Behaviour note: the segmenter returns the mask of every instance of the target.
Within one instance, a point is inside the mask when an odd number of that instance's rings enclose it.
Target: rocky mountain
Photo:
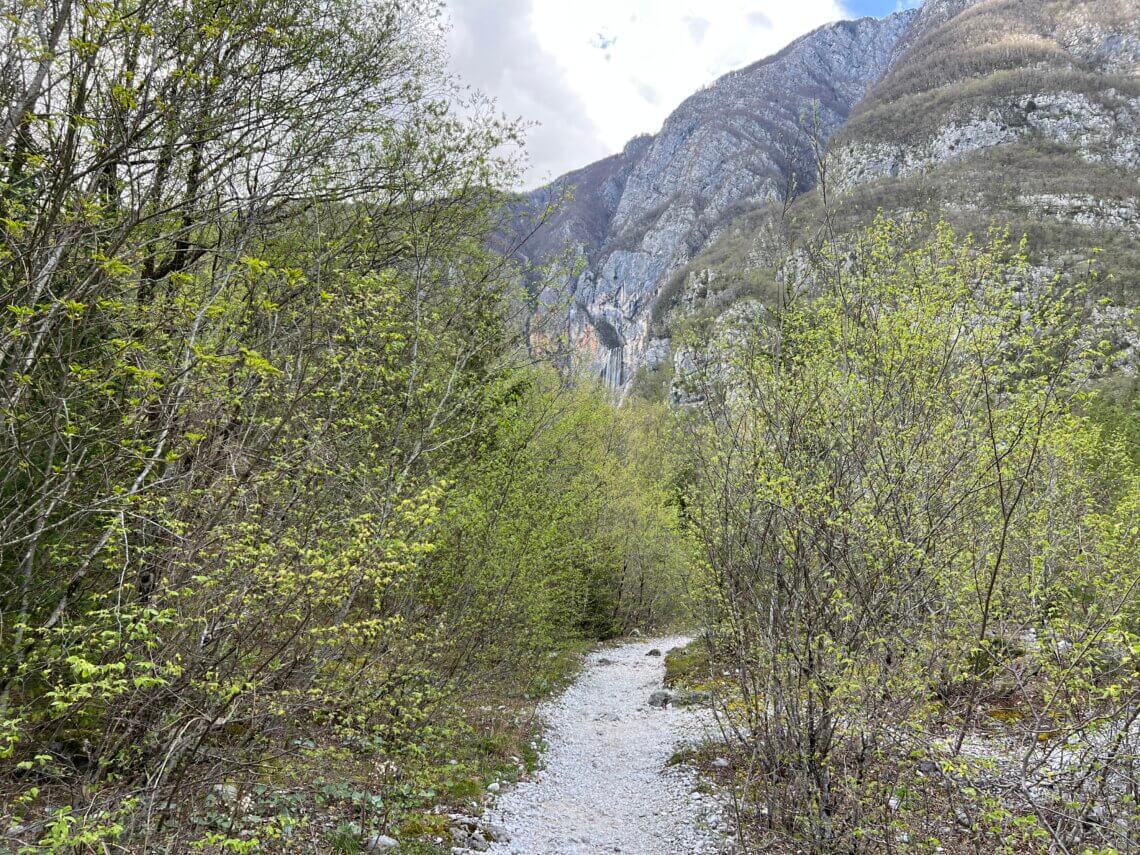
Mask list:
[[[1140,4],[1134,0],[987,0],[928,22],[920,15],[918,35],[835,136],[831,145],[833,185],[848,194],[843,206],[857,212],[866,208],[868,196],[887,208],[909,208],[917,196],[932,197],[966,222],[1003,220],[1034,233],[1041,218],[1070,228],[1075,246],[1099,245],[1099,238],[1118,233],[1130,245],[1138,235],[1137,200],[1140,171]],[[1038,244],[1062,243],[1042,233]]]
[[[578,266],[564,284],[572,300],[567,330],[583,362],[614,386],[625,386],[646,357],[653,304],[669,276],[704,247],[735,214],[764,202],[804,192],[813,182],[813,144],[825,141],[846,119],[872,83],[884,74],[914,14],[907,11],[882,20],[868,18],[826,26],[797,40],[776,55],[728,75],[686,100],[665,122],[658,135],[634,139],[623,152],[561,178],[531,195],[530,208],[540,209],[571,191],[574,197],[547,220],[523,249],[529,261],[544,261],[568,249]]]
[[[580,267],[562,283],[570,302],[566,329],[582,364],[624,390],[634,377],[672,371],[672,333],[679,323],[707,322],[770,298],[794,265],[796,247],[819,233],[824,219],[838,233],[867,222],[876,211],[928,210],[974,232],[1001,223],[1027,235],[1035,258],[1060,268],[1086,260],[1093,246],[1112,277],[1104,286],[1120,303],[1113,317],[1124,350],[1140,348],[1129,310],[1140,298],[1140,6],[1137,0],[929,0],[920,10],[824,27],[795,42],[777,55],[727,76],[682,104],[656,136],[637,138],[620,154],[562,178],[532,196],[540,204],[573,187],[574,199],[540,227],[525,251],[533,262],[567,251]]]

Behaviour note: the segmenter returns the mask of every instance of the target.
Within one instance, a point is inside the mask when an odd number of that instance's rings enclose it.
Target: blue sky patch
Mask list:
[[[899,0],[846,0],[843,4],[855,17],[870,16],[883,17],[901,8],[913,7],[921,4],[914,2],[899,2]]]

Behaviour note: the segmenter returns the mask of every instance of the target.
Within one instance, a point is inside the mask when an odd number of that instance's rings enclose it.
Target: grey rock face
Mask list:
[[[968,157],[976,152],[1024,139],[1032,139],[1070,148],[1087,163],[1107,162],[1129,170],[1140,170],[1140,98],[1121,99],[1110,109],[1097,100],[1076,92],[1036,92],[1019,96],[997,107],[986,105],[972,114],[957,116],[941,126],[928,138],[907,143],[858,140],[839,146],[833,153],[832,165],[835,187],[842,191],[864,182],[886,177],[904,177],[923,173],[940,164]]]
[[[804,196],[788,210],[811,215],[816,151],[827,141],[828,196],[842,228],[857,228],[878,211],[940,210],[962,228],[980,233],[992,220],[1028,229],[1047,224],[1034,248],[1044,263],[1110,240],[1116,280],[1125,291],[1140,287],[1140,259],[1131,246],[1140,235],[1140,17],[1135,0],[926,0],[921,10],[823,27],[759,63],[727,75],[682,103],[656,135],[636,138],[622,153],[572,173],[531,196],[540,206],[572,186],[576,198],[540,227],[523,252],[531,261],[545,261],[563,252],[579,265],[543,296],[581,368],[624,391],[638,368],[671,368],[670,401],[680,406],[700,401],[699,379],[716,361],[670,339],[665,317],[713,318],[706,340],[761,335],[751,319],[762,307],[718,271],[687,264],[746,219],[749,233],[735,269],[772,271],[785,290],[799,288],[804,268],[777,221],[782,199]],[[719,243],[705,257],[726,268]],[[1140,354],[1127,334],[1119,334],[1125,350]]]
[[[563,286],[570,299],[568,331],[581,365],[617,389],[627,385],[639,365],[661,358],[659,345],[651,346],[650,316],[655,299],[670,275],[707,244],[722,222],[741,209],[811,188],[813,146],[824,142],[885,70],[916,12],[902,12],[881,21],[869,18],[825,26],[801,38],[774,56],[727,75],[685,101],[666,121],[657,136],[636,138],[619,154],[570,174],[531,195],[530,208],[541,208],[569,189],[575,199],[540,226],[521,252],[529,261],[546,261],[568,250],[583,269],[569,272]],[[533,220],[520,215],[519,234],[533,230]],[[558,294],[547,293],[541,301],[549,307],[558,304]]]

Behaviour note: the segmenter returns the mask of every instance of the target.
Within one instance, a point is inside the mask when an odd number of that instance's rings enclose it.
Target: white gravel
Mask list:
[[[489,850],[497,855],[590,855],[619,852],[629,855],[662,855],[666,853],[712,853],[726,850],[727,844],[709,825],[724,825],[725,810],[714,798],[697,792],[693,773],[684,767],[664,768],[668,759],[683,743],[696,742],[711,734],[709,713],[695,708],[651,708],[646,701],[663,684],[664,658],[646,656],[654,647],[664,653],[691,640],[680,636],[639,641],[592,653],[580,678],[557,700],[542,709],[548,728],[543,770],[534,778],[503,794],[485,820],[503,826],[510,835],[509,841],[497,843]]]

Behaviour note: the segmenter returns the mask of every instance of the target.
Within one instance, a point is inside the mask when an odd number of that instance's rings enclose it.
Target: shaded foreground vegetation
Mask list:
[[[686,556],[660,414],[650,406],[615,411],[608,399],[529,363],[519,332],[527,306],[512,265],[487,249],[514,166],[500,154],[517,134],[442,78],[440,11],[434,2],[243,0],[82,4],[63,0],[10,6],[3,28],[3,126],[0,130],[0,776],[0,836],[31,851],[357,850],[379,832],[411,842],[442,831],[431,806],[477,802],[491,777],[512,776],[534,759],[530,705],[567,673],[578,644],[677,616],[679,573]]]

